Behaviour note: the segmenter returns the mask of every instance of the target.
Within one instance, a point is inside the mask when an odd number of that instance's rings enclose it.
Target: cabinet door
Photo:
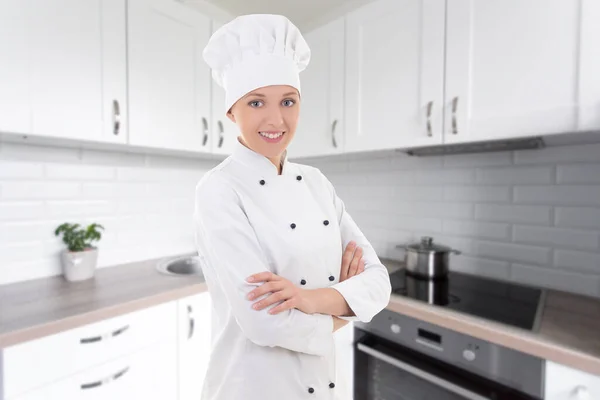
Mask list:
[[[31,133],[31,105],[29,101],[29,92],[28,65],[29,51],[27,37],[28,18],[27,13],[28,8],[27,3],[21,0],[2,0],[0,4],[0,39],[0,53],[2,57],[0,64],[0,132],[25,133]]]
[[[129,0],[128,5],[128,54],[130,121],[130,144],[139,146],[199,152],[210,152],[211,147],[209,130],[210,106],[210,71],[202,57],[202,51],[208,41],[210,33],[210,18],[173,0]]]
[[[32,115],[32,133],[40,135],[125,143],[126,83],[125,22],[125,2],[110,0],[55,0],[28,2],[31,15],[29,25],[30,67]],[[117,130],[115,124],[118,119],[119,125]]]
[[[177,389],[176,372],[176,347],[174,341],[164,341],[136,353],[101,365],[41,388],[34,390],[13,400],[127,400],[138,399],[161,400],[176,398]]]
[[[546,377],[545,400],[591,400],[600,399],[600,376],[595,376],[566,366],[547,361],[546,364]]]
[[[377,0],[347,15],[346,40],[346,101],[345,152],[440,144],[442,140],[442,120],[445,6],[445,0]]]
[[[212,91],[212,116],[211,120],[212,136],[212,152],[216,154],[230,155],[233,151],[234,145],[240,133],[237,125],[226,116],[225,103],[225,92],[223,88],[218,85],[215,81],[211,79]],[[213,32],[220,28],[224,24],[219,22],[213,21]]]
[[[449,0],[447,22],[446,99],[445,141],[450,143],[575,131],[595,125],[600,126],[600,85],[596,77],[600,62],[598,44],[600,8],[595,0],[532,0],[524,2],[519,0]]]
[[[300,74],[301,82],[301,109],[299,122],[295,136],[290,146],[290,157],[318,156],[339,153],[343,151],[344,129],[343,113],[344,109],[344,37],[345,21],[343,17],[305,35],[305,39],[311,49],[311,59],[307,68]]]
[[[178,313],[179,325],[178,350],[179,364],[179,400],[195,400],[200,399],[205,376],[210,358],[211,340],[211,300],[209,292],[206,292],[180,300]]]

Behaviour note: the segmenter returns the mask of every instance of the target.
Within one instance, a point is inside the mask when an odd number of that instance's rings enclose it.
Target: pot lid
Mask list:
[[[453,250],[449,247],[433,243],[433,237],[423,236],[420,243],[410,244],[412,245],[407,246],[408,249],[415,250],[419,252],[449,252]]]

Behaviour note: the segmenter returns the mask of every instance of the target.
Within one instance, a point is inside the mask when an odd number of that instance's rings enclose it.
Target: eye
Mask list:
[[[283,100],[282,104],[286,107],[290,107],[294,105],[296,103],[295,100],[291,99],[285,99],[287,100]]]
[[[255,100],[250,102],[249,101],[248,105],[254,108],[258,108],[258,107],[262,106],[263,102],[259,100]]]

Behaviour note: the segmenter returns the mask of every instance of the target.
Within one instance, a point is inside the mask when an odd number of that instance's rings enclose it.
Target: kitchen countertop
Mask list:
[[[60,276],[33,280],[0,286],[0,349],[102,320],[206,291],[207,287],[201,277],[185,276],[170,276],[159,273],[154,267],[162,258],[98,269],[94,279],[81,282],[67,282]],[[428,304],[398,295],[392,295],[387,309],[545,359],[570,366],[593,374],[600,375],[600,310],[600,300],[548,289],[539,331],[531,332]],[[403,266],[400,261],[381,259],[391,273]]]

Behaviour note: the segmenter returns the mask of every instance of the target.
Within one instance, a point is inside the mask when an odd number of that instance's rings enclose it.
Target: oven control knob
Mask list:
[[[476,357],[476,353],[471,350],[464,350],[463,353],[463,358],[468,361],[474,361]]]
[[[401,327],[397,324],[392,324],[390,328],[393,333],[398,334],[401,332]]]

